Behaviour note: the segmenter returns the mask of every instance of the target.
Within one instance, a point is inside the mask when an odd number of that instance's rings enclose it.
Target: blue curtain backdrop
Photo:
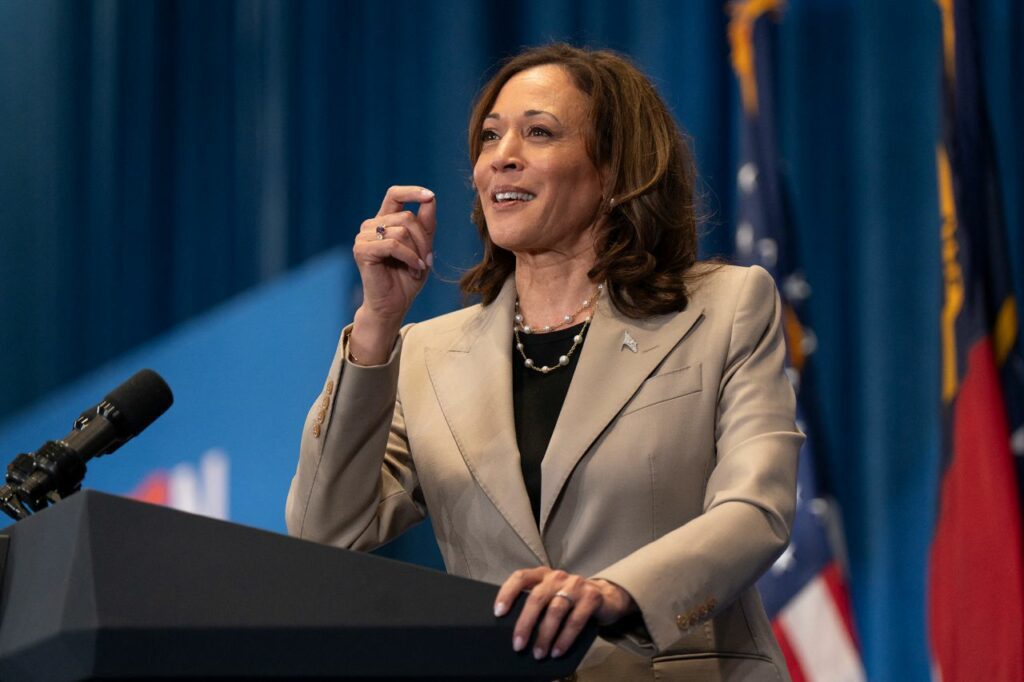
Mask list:
[[[348,244],[362,219],[374,214],[389,183],[417,183],[433,188],[439,197],[438,272],[416,304],[414,319],[436,314],[459,305],[453,281],[478,252],[471,224],[465,125],[472,96],[501,58],[523,46],[558,39],[624,51],[650,74],[691,136],[702,173],[706,254],[730,253],[738,98],[729,64],[722,2],[641,1],[371,2],[0,0],[0,416],[249,286],[277,275],[334,245]],[[940,31],[938,8],[928,0],[791,0],[781,25],[778,60],[780,136],[805,268],[813,288],[828,476],[844,512],[855,613],[871,679],[925,680],[929,676],[924,624],[925,559],[934,513],[938,450],[939,227],[934,159],[938,131]],[[988,0],[979,15],[983,68],[995,130],[1017,292],[1024,292],[1024,51],[1024,19],[1019,1]]]

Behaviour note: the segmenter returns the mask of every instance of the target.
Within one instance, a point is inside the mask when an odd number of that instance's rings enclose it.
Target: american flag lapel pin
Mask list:
[[[631,352],[636,353],[638,352],[637,343],[629,333],[630,332],[626,331],[623,336],[622,345],[628,348]]]

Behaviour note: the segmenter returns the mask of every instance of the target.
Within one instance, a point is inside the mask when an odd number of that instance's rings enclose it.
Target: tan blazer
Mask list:
[[[513,419],[511,372],[514,293],[511,279],[491,306],[474,306],[405,328],[387,365],[363,368],[349,363],[344,333],[324,388],[304,426],[299,463],[287,500],[287,526],[293,535],[352,549],[373,549],[430,514],[444,561],[450,573],[499,584],[516,568],[546,565],[613,582],[628,590],[640,608],[643,625],[607,630],[578,670],[579,679],[612,680],[653,679],[788,679],[783,660],[753,584],[787,545],[794,507],[797,454],[803,438],[794,425],[795,395],[784,373],[784,347],[779,301],[772,278],[762,269],[723,266],[698,281],[685,312],[636,321],[620,314],[601,297],[543,464],[539,529],[522,480]]]

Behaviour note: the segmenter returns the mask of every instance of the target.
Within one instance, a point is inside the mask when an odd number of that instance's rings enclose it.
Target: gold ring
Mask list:
[[[385,237],[386,229],[387,225],[382,224],[377,226],[375,232],[376,230],[376,240],[383,240]]]

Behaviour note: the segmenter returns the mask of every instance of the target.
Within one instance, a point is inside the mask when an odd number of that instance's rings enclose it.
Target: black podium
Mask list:
[[[86,490],[1,532],[10,537],[0,593],[0,680],[13,682],[126,679],[272,678],[283,679],[552,680],[572,673],[597,632],[592,627],[561,659],[539,661],[511,650],[512,629],[522,598],[511,615],[498,619],[490,614],[497,587],[369,555],[347,551]]]

